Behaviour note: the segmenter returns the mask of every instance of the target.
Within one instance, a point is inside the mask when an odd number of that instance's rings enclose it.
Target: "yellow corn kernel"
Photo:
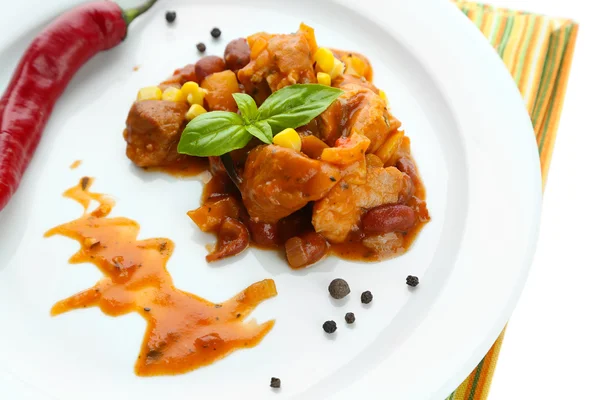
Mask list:
[[[379,95],[384,101],[387,107],[389,105],[389,101],[387,95],[384,91],[380,89],[379,91]]]
[[[334,64],[332,69],[330,70],[329,75],[330,75],[332,80],[335,79],[343,74],[345,69],[345,64],[339,60],[338,59],[334,59]]]
[[[200,88],[198,87],[186,96],[187,101],[190,105],[195,104],[203,105],[204,100],[205,96],[208,92],[206,89]]]
[[[317,65],[321,71],[329,71],[333,69],[335,59],[333,53],[329,49],[321,47],[317,51],[314,57]]]
[[[146,87],[142,88],[138,91],[137,98],[138,101],[147,100],[161,100],[162,98],[162,93],[161,89],[156,86],[148,86],[150,87]]]
[[[346,65],[346,73],[361,77],[364,77],[367,67],[364,61],[358,57],[350,55],[343,59]]]
[[[302,144],[301,138],[295,130],[291,128],[287,128],[282,131],[273,138],[273,143],[280,146],[290,148],[295,150],[299,152],[301,150]]]
[[[200,115],[207,112],[201,105],[197,104],[192,104],[186,114],[186,118],[187,120],[191,120]]]
[[[188,95],[193,93],[197,90],[199,89],[199,84],[193,81],[187,81],[182,85],[181,90],[186,99]]]
[[[329,86],[331,86],[331,77],[329,74],[322,72],[318,72],[317,75],[317,79],[319,84]]]
[[[186,100],[181,90],[174,87],[169,87],[167,88],[166,88],[162,95],[162,99],[168,101],[178,102],[182,102]]]

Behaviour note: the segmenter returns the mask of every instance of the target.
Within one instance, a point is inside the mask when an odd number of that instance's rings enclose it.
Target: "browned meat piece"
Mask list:
[[[238,72],[238,78],[245,88],[247,93],[254,95],[261,90],[262,85],[265,81],[272,92],[289,85],[300,83],[316,83],[316,77],[313,67],[312,55],[316,49],[312,49],[312,45],[305,33],[301,32],[295,34],[281,35],[256,34],[247,39],[251,50],[251,62]]]
[[[400,193],[402,193],[405,182],[404,178],[404,174],[394,167],[380,168],[369,168],[367,172],[367,183],[363,185],[357,185],[352,189],[356,199],[355,203],[359,208],[368,209],[385,204],[397,203]]]
[[[273,145],[257,147],[251,151],[246,162],[242,178],[241,190],[244,203],[252,219],[268,223],[274,223],[300,209],[310,202],[320,199],[335,185],[340,178],[340,171],[336,167],[320,161],[311,159],[302,154],[291,149]]]
[[[370,166],[367,171],[366,183],[361,185],[351,184],[343,180],[322,199],[314,203],[312,222],[316,232],[321,234],[332,243],[340,243],[344,241],[352,230],[358,229],[359,222],[363,211],[375,207],[385,204],[396,203],[403,192],[405,183],[404,174],[394,167],[383,168]]]
[[[164,166],[172,164],[183,157],[177,153],[177,145],[186,123],[185,115],[188,109],[187,103],[156,100],[136,101],[131,108],[126,123],[126,128],[124,135],[127,145],[126,154],[137,166],[144,167]]]
[[[377,94],[379,94],[379,89],[369,81],[367,79],[353,75],[348,74],[344,74],[334,80],[333,86],[340,88],[342,88],[350,86],[350,88],[362,87],[368,89]]]
[[[161,83],[159,86],[162,91],[168,87],[176,87],[178,88],[186,82],[189,81],[196,81],[195,68],[193,64],[188,64],[182,68],[176,69],[171,77]]]
[[[319,233],[332,243],[339,243],[343,242],[351,231],[357,228],[361,215],[361,209],[355,204],[356,199],[353,193],[353,186],[344,181],[337,185],[322,199],[314,203],[312,221],[315,231]]]
[[[337,86],[345,92],[318,118],[321,138],[330,146],[334,146],[337,139],[341,137],[348,137],[356,133],[366,136],[371,142],[368,152],[374,152],[383,144],[388,136],[400,127],[400,122],[390,114],[383,99],[370,88],[370,84],[355,77],[345,76],[335,81],[333,86]]]

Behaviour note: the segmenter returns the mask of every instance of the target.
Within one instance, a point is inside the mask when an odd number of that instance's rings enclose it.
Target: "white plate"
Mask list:
[[[277,1],[269,0],[184,1],[162,1],[132,26],[125,43],[92,59],[76,76],[57,105],[17,195],[0,215],[0,321],[2,397],[9,399],[210,399],[269,398],[286,399],[361,398],[441,399],[448,395],[482,358],[504,326],[521,292],[535,247],[540,210],[541,189],[538,157],[530,122],[518,92],[498,56],[472,24],[446,0],[395,1],[353,0],[337,6],[332,0]],[[221,54],[227,41],[259,31],[292,32],[302,20],[315,28],[319,44],[363,52],[373,61],[376,84],[387,91],[394,114],[403,121],[428,191],[428,204],[433,218],[405,256],[377,264],[350,263],[331,257],[311,269],[293,272],[275,254],[254,249],[219,265],[206,266],[204,244],[214,239],[200,232],[184,213],[197,206],[202,187],[196,179],[178,181],[167,176],[140,172],[126,159],[121,131],[130,105],[139,87],[158,82],[175,68],[196,60],[195,42],[206,41],[209,54]],[[80,207],[60,194],[84,175],[97,177],[94,190],[114,195],[118,203],[113,213],[140,221],[142,237],[170,237],[177,245],[168,266],[177,286],[213,301],[226,299],[253,282],[270,277],[275,279],[280,295],[260,305],[253,315],[260,321],[275,318],[277,324],[258,347],[234,353],[211,366],[175,377],[139,378],[132,371],[146,325],[136,314],[113,319],[92,308],[51,318],[48,311],[56,301],[94,284],[101,275],[91,265],[70,265],[66,261],[79,245],[63,237],[41,238],[46,229],[80,216]],[[10,28],[0,44],[0,82],[5,85],[18,57],[41,24],[74,1],[43,3],[29,26],[22,23],[27,5],[13,5],[17,18],[2,19]],[[326,287],[334,277],[344,277],[354,290],[348,301],[341,305],[329,299]],[[334,338],[324,334],[320,325],[329,318],[340,322]],[[420,276],[422,284],[411,292],[404,282],[408,273]],[[371,289],[375,299],[369,308],[360,304],[359,293]],[[178,11],[176,24],[168,27],[163,18],[167,8]],[[342,322],[346,311],[356,312],[358,322],[350,329]],[[282,378],[283,388],[276,394],[268,386],[271,375]],[[217,42],[208,36],[213,25],[221,28],[224,36]],[[75,159],[83,159],[82,167],[72,171],[68,167]]]

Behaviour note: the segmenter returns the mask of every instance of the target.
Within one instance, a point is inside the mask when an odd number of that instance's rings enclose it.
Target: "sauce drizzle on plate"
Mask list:
[[[94,180],[84,176],[78,184],[65,192],[64,196],[79,202],[84,207],[84,214],[79,218],[49,230],[44,236],[62,235],[78,241],[82,248],[70,258],[70,264],[93,263],[105,276],[95,286],[58,302],[52,307],[51,314],[55,316],[76,309],[97,306],[107,315],[118,316],[136,312],[146,320],[147,328],[135,367],[136,374],[140,376],[171,375],[184,373],[212,363],[239,349],[256,346],[275,324],[273,320],[260,324],[253,320],[247,322],[243,321],[259,303],[277,294],[274,280],[268,279],[253,284],[232,298],[220,304],[216,304],[176,288],[166,266],[174,248],[174,242],[165,238],[137,239],[140,224],[130,219],[121,217],[107,218],[114,205],[114,201],[105,195],[88,191]],[[87,210],[92,200],[97,201],[100,205],[89,214]]]

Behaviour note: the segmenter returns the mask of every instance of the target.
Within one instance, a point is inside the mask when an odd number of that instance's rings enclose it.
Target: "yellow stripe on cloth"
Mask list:
[[[524,99],[527,108],[531,116],[539,151],[543,184],[545,185],[563,104],[579,26],[571,20],[559,18],[552,18],[536,14],[493,7],[488,5],[458,0],[451,0],[475,23],[498,53],[512,75]],[[462,384],[446,400],[483,400],[487,398],[504,336],[505,329],[485,357]]]

